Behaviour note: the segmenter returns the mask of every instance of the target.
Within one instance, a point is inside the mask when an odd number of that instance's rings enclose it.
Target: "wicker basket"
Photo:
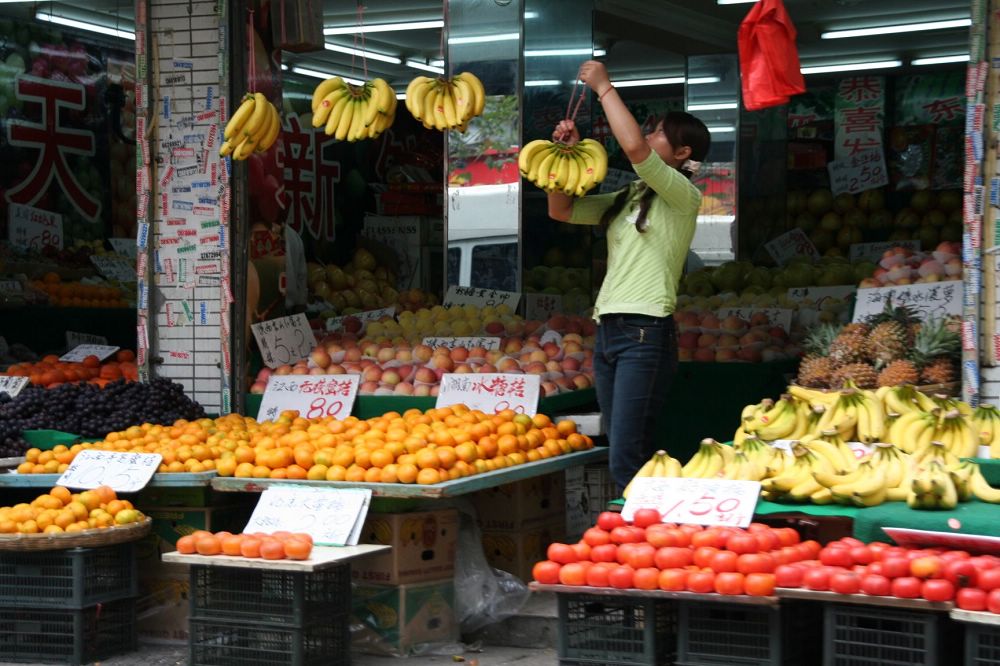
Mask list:
[[[60,550],[81,547],[97,547],[117,544],[139,539],[147,535],[151,531],[152,520],[148,516],[142,521],[119,527],[85,530],[80,532],[56,534],[0,534],[0,551],[33,551]]]

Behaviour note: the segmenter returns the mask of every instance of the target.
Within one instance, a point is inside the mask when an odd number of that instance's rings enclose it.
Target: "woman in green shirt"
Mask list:
[[[594,317],[599,322],[594,359],[597,397],[610,446],[610,471],[621,491],[655,450],[654,429],[658,414],[662,411],[677,364],[676,332],[672,315],[675,309],[677,287],[695,230],[702,194],[689,180],[707,155],[711,137],[704,123],[686,112],[671,112],[655,124],[653,131],[645,135],[610,82],[604,64],[588,60],[581,66],[580,79],[597,94],[612,132],[640,178],[619,192],[575,199],[557,191],[548,195],[549,217],[564,222],[605,226],[607,238],[607,272],[594,307]],[[557,125],[552,138],[572,144],[581,139],[573,121],[565,120]]]

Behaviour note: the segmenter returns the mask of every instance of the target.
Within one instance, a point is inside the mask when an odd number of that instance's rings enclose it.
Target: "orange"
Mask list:
[[[416,457],[416,465],[422,469],[427,469],[431,468],[436,469],[441,466],[440,460],[434,449],[426,448],[417,452]]]
[[[276,539],[265,539],[260,546],[260,555],[265,559],[272,560],[285,559],[285,544],[284,544]]]
[[[425,485],[430,484],[435,484],[441,481],[440,475],[437,469],[428,467],[421,469],[417,475],[416,479],[416,483]]]
[[[120,511],[126,508],[126,507],[123,501],[115,499],[107,503],[107,512],[114,516]]]
[[[258,538],[244,535],[240,548],[240,552],[243,557],[252,558],[257,558],[261,556],[261,549],[262,541]]]
[[[328,481],[342,481],[346,480],[346,475],[347,469],[340,465],[333,465],[327,470],[325,479]]]
[[[226,555],[239,556],[241,555],[242,544],[245,538],[241,535],[231,535],[224,537],[221,541],[221,547],[222,553]]]
[[[454,467],[455,463],[458,459],[454,448],[450,446],[440,446],[435,449],[435,452],[439,460],[441,469],[450,469]]]
[[[375,468],[384,468],[394,462],[395,457],[391,452],[384,448],[380,448],[371,452],[370,457],[371,465]]]
[[[383,469],[379,467],[371,467],[365,471],[364,481],[370,483],[376,483],[381,482]]]
[[[394,483],[398,481],[398,465],[392,463],[380,469],[380,477],[378,482],[385,483]],[[380,468],[372,468],[376,470]]]
[[[305,560],[309,558],[312,548],[312,544],[299,538],[292,538],[283,544],[284,555],[289,559],[296,560]]]
[[[310,480],[326,480],[326,476],[329,468],[326,464],[315,464],[309,468],[306,474],[306,478]]]
[[[297,464],[292,464],[286,468],[287,478],[292,479],[307,479],[307,470]]]
[[[363,482],[365,479],[366,469],[357,465],[352,465],[346,470],[345,481],[356,482]]]
[[[72,494],[69,489],[61,486],[56,486],[49,491],[49,495],[57,498],[65,505],[72,501]]]
[[[564,438],[576,432],[576,425],[574,421],[567,419],[559,421],[556,425],[556,428],[559,434]]]
[[[195,546],[198,553],[202,555],[217,555],[221,553],[221,541],[216,535],[209,535],[208,536],[204,536],[197,540]]]

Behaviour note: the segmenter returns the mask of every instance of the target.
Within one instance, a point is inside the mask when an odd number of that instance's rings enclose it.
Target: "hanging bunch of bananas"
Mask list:
[[[418,76],[411,81],[406,90],[405,101],[407,108],[416,119],[422,122],[425,128],[442,131],[454,129],[465,133],[469,119],[482,114],[485,106],[485,90],[481,81],[471,72],[463,72],[451,78]]]
[[[224,140],[220,147],[220,156],[231,155],[234,160],[245,160],[254,152],[264,152],[272,146],[281,131],[281,119],[278,111],[261,92],[245,94],[241,103],[226,125],[223,134]]]
[[[384,79],[376,78],[357,86],[346,82],[339,76],[322,81],[315,89],[312,97],[313,127],[324,127],[325,134],[334,136],[338,140],[354,141],[376,138],[393,123],[397,100],[393,90]]]
[[[990,458],[1000,458],[1000,411],[994,405],[984,403],[976,407],[971,416],[971,426],[978,439],[980,445],[989,447],[990,453]]]
[[[950,453],[958,457],[975,457],[980,443],[979,437],[971,424],[958,409],[944,410],[936,406],[932,412],[921,411],[911,412],[895,419],[887,434],[886,439],[895,443],[904,451],[911,452],[922,449],[932,441],[942,442]]]
[[[608,165],[607,154],[602,144],[592,139],[586,138],[573,145],[540,139],[534,140],[525,145],[520,151],[518,163],[521,175],[546,192],[561,192],[569,196],[582,196],[602,182],[607,173]]]
[[[673,478],[681,476],[681,465],[679,461],[671,456],[664,450],[658,450],[638,471],[623,491],[622,498],[627,498],[633,481],[637,478],[645,477],[650,478]]]

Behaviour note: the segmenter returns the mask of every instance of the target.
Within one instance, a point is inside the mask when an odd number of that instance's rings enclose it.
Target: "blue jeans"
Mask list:
[[[672,316],[662,318],[629,314],[602,315],[597,331],[594,358],[596,393],[601,413],[602,426],[609,439],[610,472],[619,489],[623,490],[637,471],[657,450],[654,434],[656,421],[665,404],[668,392],[677,367],[677,349],[676,330]]]

